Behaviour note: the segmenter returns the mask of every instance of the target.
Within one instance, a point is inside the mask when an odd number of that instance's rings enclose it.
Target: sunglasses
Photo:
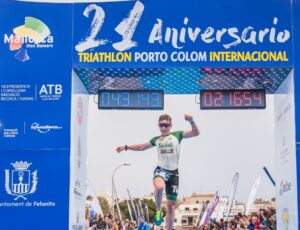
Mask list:
[[[159,123],[159,127],[162,128],[168,128],[170,125],[171,124],[165,123]]]

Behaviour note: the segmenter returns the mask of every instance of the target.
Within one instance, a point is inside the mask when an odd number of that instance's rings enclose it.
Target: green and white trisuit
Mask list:
[[[177,131],[173,132],[166,136],[158,136],[151,139],[150,142],[152,145],[157,147],[158,155],[158,163],[157,167],[154,171],[154,178],[160,177],[165,181],[166,187],[166,194],[168,200],[176,201],[178,193],[179,177],[178,166],[178,162],[180,154],[180,144],[183,137],[183,131]]]

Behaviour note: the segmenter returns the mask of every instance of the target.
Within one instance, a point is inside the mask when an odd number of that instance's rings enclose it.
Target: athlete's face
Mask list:
[[[172,127],[172,123],[171,125],[170,121],[166,120],[162,120],[160,121],[159,121],[158,125],[162,136],[168,135],[169,134]]]

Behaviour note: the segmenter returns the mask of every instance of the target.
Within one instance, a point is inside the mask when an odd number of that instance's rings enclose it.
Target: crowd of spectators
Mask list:
[[[150,230],[150,226],[146,221],[144,217],[145,216],[139,216],[137,224],[135,221],[129,221],[127,218],[125,221],[121,221],[117,219],[114,219],[112,215],[102,216],[101,215],[101,214],[95,212],[94,208],[92,206],[93,197],[89,195],[86,199],[85,212],[85,229],[88,230],[132,230],[136,229],[141,230]]]
[[[197,229],[200,230],[253,230],[275,230],[276,228],[276,213],[275,209],[271,209],[265,210],[266,209],[261,209],[256,213],[252,213],[249,215],[244,215],[240,213],[227,221],[223,219],[218,220],[220,221],[213,220],[209,223],[211,224],[202,225]]]
[[[124,221],[114,220],[111,215],[106,216],[102,216],[98,213],[97,213],[93,216],[91,216],[89,211],[86,207],[86,229],[91,230],[132,230],[137,229],[137,225],[136,222],[127,220],[127,219]]]
[[[210,224],[202,225],[197,230],[245,230],[276,230],[276,219],[274,210],[270,211],[265,210],[261,209],[258,213],[253,213],[250,215],[243,215],[240,213],[228,221],[221,219],[218,221],[212,220]],[[136,229],[141,230],[150,230],[150,226],[145,221],[143,217],[139,218],[139,222],[138,224],[134,221],[130,221],[127,219],[124,221],[114,220],[111,215],[106,216],[102,216],[98,213],[93,216],[91,216],[89,209],[86,208],[86,229],[91,230],[132,230]]]
[[[239,213],[232,218],[228,220],[221,219],[217,221],[215,219],[211,219],[210,223],[205,225],[201,225],[196,229],[196,227],[190,229],[202,230],[276,230],[276,213],[275,209],[261,209],[256,213],[252,213],[249,215]],[[146,230],[154,229],[153,225],[150,226],[145,220],[144,216],[140,216],[137,224],[135,221],[131,221],[127,219],[125,221],[121,221],[117,219],[114,219],[112,215],[102,216],[94,211],[91,205],[92,197],[88,196],[86,202],[86,208],[85,212],[86,222],[85,229],[88,230]]]

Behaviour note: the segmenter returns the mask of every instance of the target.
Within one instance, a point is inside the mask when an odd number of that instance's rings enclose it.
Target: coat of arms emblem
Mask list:
[[[27,200],[25,196],[29,194],[33,194],[36,190],[37,185],[38,181],[37,175],[37,171],[36,169],[33,173],[29,169],[31,163],[27,163],[26,161],[19,161],[21,162],[16,161],[15,163],[11,163],[14,169],[12,170],[5,170],[5,186],[6,192],[10,195],[15,196],[14,200],[18,200],[20,198],[24,198],[22,199]],[[11,176],[10,174],[11,171]]]

